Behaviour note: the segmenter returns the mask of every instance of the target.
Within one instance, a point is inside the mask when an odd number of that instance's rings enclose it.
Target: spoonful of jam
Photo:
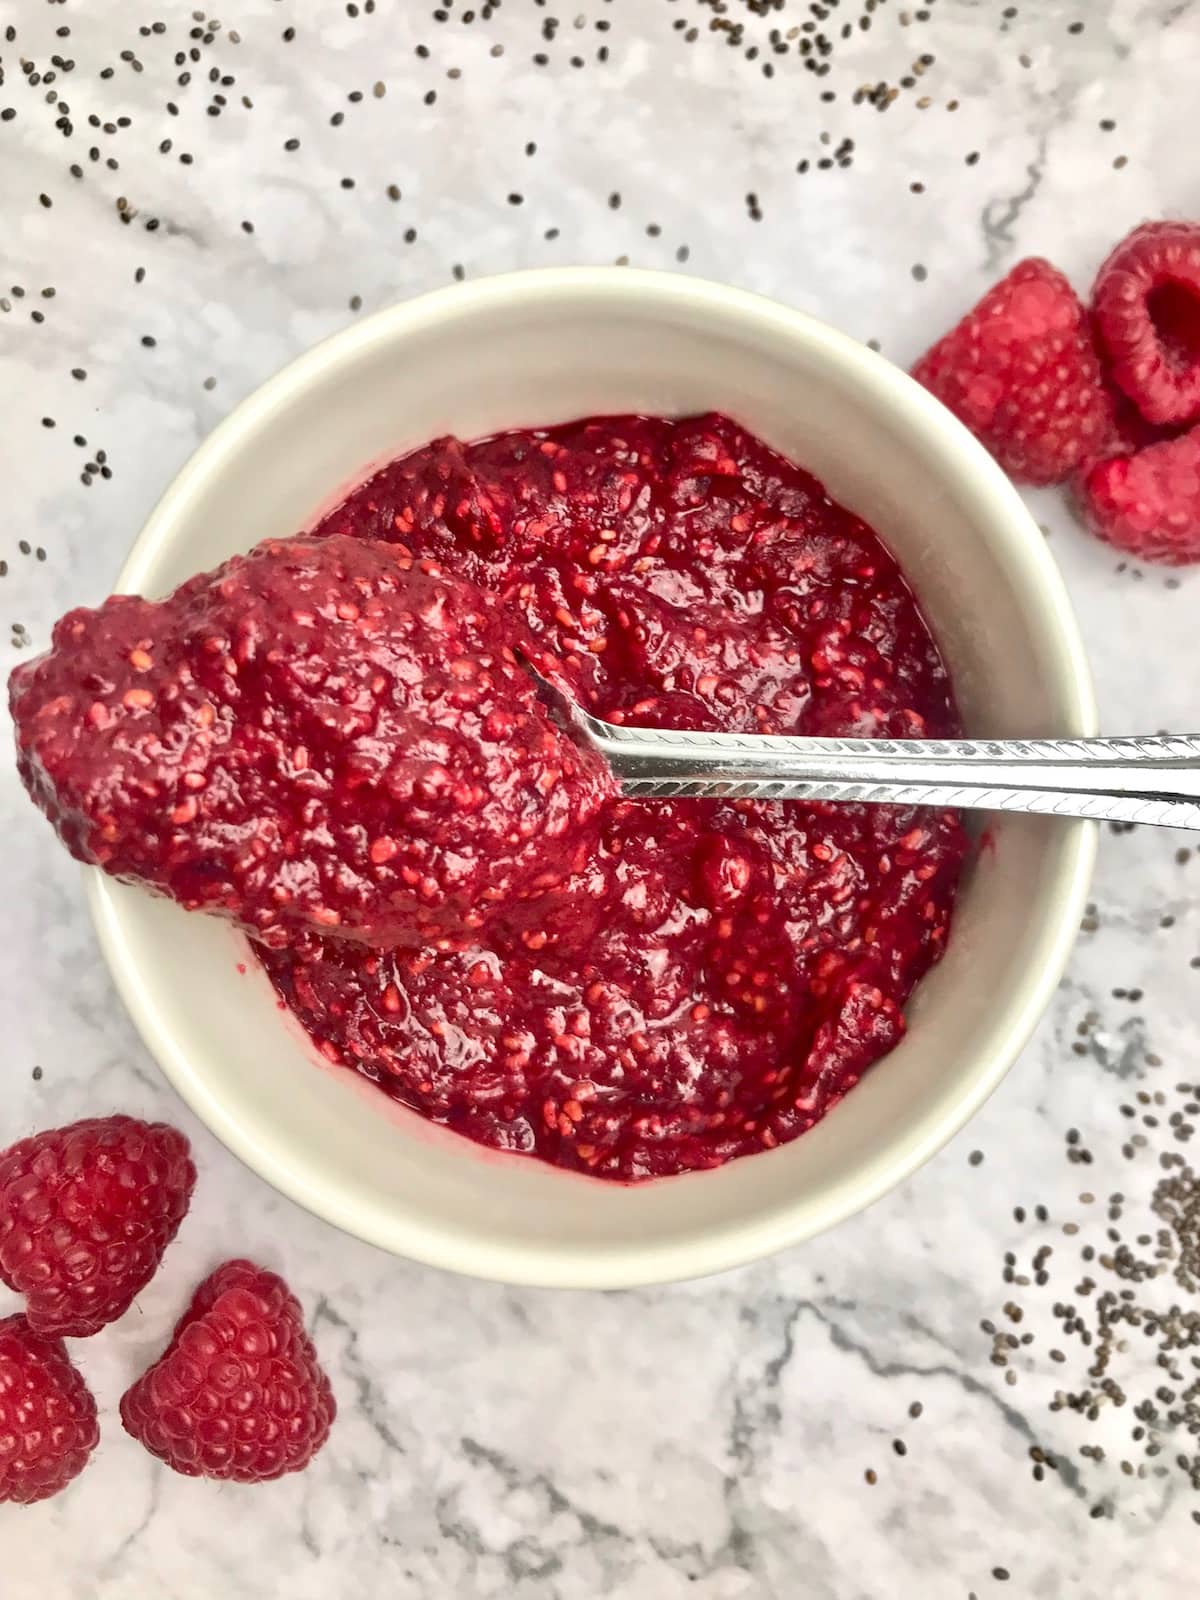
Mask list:
[[[305,931],[376,945],[464,949],[486,937],[533,943],[576,919],[577,881],[596,852],[605,803],[624,798],[795,799],[1037,812],[1200,828],[1200,739],[1184,736],[1127,739],[945,740],[850,739],[640,728],[596,718],[536,669],[549,664],[497,596],[384,542],[337,536],[270,541],[188,581],[161,602],[120,595],[62,618],[47,654],[16,669],[9,683],[21,778],[75,857],[197,909],[225,915],[270,947]]]
[[[97,608],[73,610],[55,626],[51,650],[12,673],[10,692],[22,781],[74,856],[194,908],[228,916],[267,945],[281,945],[298,929],[380,945],[430,945],[451,950],[477,941],[482,929],[515,937],[546,920],[547,905],[595,849],[600,808],[618,791],[604,759],[560,731],[512,650],[523,634],[495,596],[393,546],[346,537],[271,541],[187,582],[161,602],[116,595]]]

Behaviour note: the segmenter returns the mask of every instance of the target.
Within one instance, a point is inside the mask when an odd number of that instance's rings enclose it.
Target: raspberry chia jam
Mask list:
[[[73,854],[247,928],[276,991],[330,1062],[356,1071],[417,1112],[482,1144],[623,1182],[706,1168],[793,1139],[821,1118],[903,1034],[903,1004],[944,947],[966,841],[955,812],[773,802],[623,801],[606,772],[550,724],[515,656],[524,649],[599,717],[635,725],[852,736],[947,737],[960,731],[946,670],[903,575],[870,527],[831,500],[817,481],[723,416],[600,418],[464,443],[441,438],[380,470],[304,538],[267,543],[155,603],[124,596],[62,619],[49,654],[16,670],[11,689],[22,777]]]
[[[504,927],[508,936],[545,926],[563,885],[597,849],[601,805],[617,791],[602,758],[576,747],[549,719],[512,647],[538,650],[497,597],[394,544],[336,537],[269,541],[184,584],[163,602],[116,595],[98,609],[72,611],[55,626],[52,651],[14,672],[11,687],[22,779],[74,855],[196,908],[231,917],[264,944],[280,946],[305,929],[377,944],[459,947]]]
[[[966,839],[954,812],[771,802],[608,802],[600,810],[600,846],[555,900],[549,922],[463,950],[367,948],[308,932],[260,956],[280,994],[329,1060],[355,1070],[425,1116],[483,1144],[626,1182],[705,1168],[793,1139],[820,1119],[903,1034],[905,1000],[944,948]],[[960,731],[947,672],[903,575],[870,527],[831,500],[820,484],[725,417],[599,418],[466,444],[442,438],[383,468],[322,521],[315,534],[394,542],[495,593],[562,668],[576,697],[598,716],[631,724],[846,736],[947,737]]]

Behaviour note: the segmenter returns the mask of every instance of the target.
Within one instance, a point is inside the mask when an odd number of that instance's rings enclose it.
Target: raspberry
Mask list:
[[[74,1479],[83,1468],[99,1439],[96,1404],[81,1375],[71,1362],[61,1339],[37,1334],[22,1314],[0,1320],[0,1502],[32,1503],[53,1496]]]
[[[187,1210],[196,1175],[186,1138],[174,1128],[115,1114],[36,1134],[0,1152],[0,1280],[25,1298],[30,1327],[41,1334],[86,1337],[123,1314],[153,1275]]]
[[[1141,224],[1115,249],[1100,269],[1093,292],[1095,321],[1117,385],[1133,400],[1144,417],[1151,423],[1186,423],[1200,416],[1200,223],[1163,221]]]
[[[1152,444],[1160,443],[1178,436],[1182,430],[1176,427],[1160,426],[1147,421],[1128,397],[1118,390],[1109,388],[1110,409],[1107,435],[1094,454],[1096,460],[1118,455],[1132,455]]]
[[[1179,437],[1151,445],[1136,452],[1099,461],[1083,474],[1075,489],[1084,521],[1097,536],[1136,557],[1176,565],[1200,561],[1200,425]]]
[[[301,1306],[279,1277],[245,1260],[232,1260],[219,1267],[199,1286],[164,1355],[122,1396],[120,1413],[126,1430],[152,1453],[181,1474],[245,1482],[267,1481],[306,1467],[327,1439],[337,1409],[331,1389],[303,1325]]]
[[[1109,425],[1109,408],[1085,310],[1064,276],[1042,258],[1027,258],[988,291],[972,311],[921,358],[912,375],[934,393],[980,439],[1013,478],[1033,485],[1059,482],[1095,453]]]

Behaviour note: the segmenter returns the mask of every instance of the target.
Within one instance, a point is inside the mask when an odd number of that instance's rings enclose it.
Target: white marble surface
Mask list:
[[[28,806],[7,764],[0,776],[8,953],[0,977],[6,1031],[0,1144],[29,1129],[115,1108],[172,1118],[193,1138],[203,1177],[195,1207],[156,1282],[108,1336],[75,1347],[104,1412],[100,1455],[69,1493],[36,1509],[0,1508],[3,1600],[374,1596],[666,1600],[1176,1596],[1194,1587],[1197,1499],[1177,1472],[1132,1479],[1077,1452],[1098,1439],[1126,1453],[1128,1407],[1095,1428],[1046,1404],[1083,1362],[1054,1367],[1049,1303],[1080,1269],[1021,1292],[1037,1342],[1014,1358],[1020,1381],[1008,1387],[978,1322],[1001,1314],[1003,1251],[1051,1243],[1065,1260],[1104,1229],[1076,1194],[1145,1187],[1153,1172],[1121,1160],[1122,1098],[1195,1069],[1200,858],[1177,862],[1178,837],[1142,832],[1104,837],[1093,920],[1038,1036],[984,1113],[911,1183],[832,1235],[757,1267],[681,1288],[602,1296],[517,1292],[416,1269],[335,1234],[242,1169],[179,1104],[132,1032],[99,959],[74,869]],[[178,465],[234,402],[311,341],[369,310],[450,279],[529,264],[627,259],[720,277],[814,310],[906,362],[1020,253],[1047,252],[1084,286],[1112,240],[1145,214],[1200,212],[1194,145],[1200,6],[1187,0],[1025,0],[1007,20],[999,0],[940,0],[906,29],[895,0],[836,49],[821,80],[781,56],[773,80],[706,30],[713,12],[696,0],[507,0],[491,19],[434,21],[430,0],[379,0],[372,15],[315,0],[233,0],[187,89],[173,87],[192,18],[185,4],[9,0],[0,121],[0,458],[3,621],[41,648],[56,613],[103,594],[135,529]],[[284,1271],[305,1303],[342,1407],[330,1446],[308,1474],[262,1490],[224,1488],[173,1477],[119,1430],[118,1394],[154,1354],[194,1282],[229,1251],[257,1253]],[[1037,503],[1082,615],[1109,730],[1196,725],[1195,576],[1124,570],[1047,493]],[[895,81],[923,51],[937,59],[884,116],[849,100],[859,82]],[[70,138],[19,59],[44,72],[55,52],[77,63],[52,86],[70,105]],[[749,44],[810,15],[792,0],[766,20],[727,0]],[[1063,1160],[1064,1130],[1076,1124],[1097,1155],[1086,1175]],[[846,137],[856,141],[852,168],[795,173]],[[1027,1451],[1035,1441],[1062,1457],[1062,1472],[1035,1483]],[[100,447],[114,475],[84,488],[79,471]],[[1017,1225],[1011,1208],[1041,1201],[1052,1219]],[[823,24],[832,36],[861,13],[855,2]],[[558,39],[541,43],[543,19],[558,10]],[[213,91],[230,101],[217,119],[204,112]],[[139,214],[122,227],[118,196]]]

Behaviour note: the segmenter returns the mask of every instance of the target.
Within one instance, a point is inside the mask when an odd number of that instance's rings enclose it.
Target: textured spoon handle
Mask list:
[[[1174,735],[1104,739],[958,740],[898,740],[833,739],[636,729],[601,721],[575,706],[572,719],[609,761],[626,795],[641,798],[687,797],[821,800],[988,809],[1200,829],[1200,736]]]

